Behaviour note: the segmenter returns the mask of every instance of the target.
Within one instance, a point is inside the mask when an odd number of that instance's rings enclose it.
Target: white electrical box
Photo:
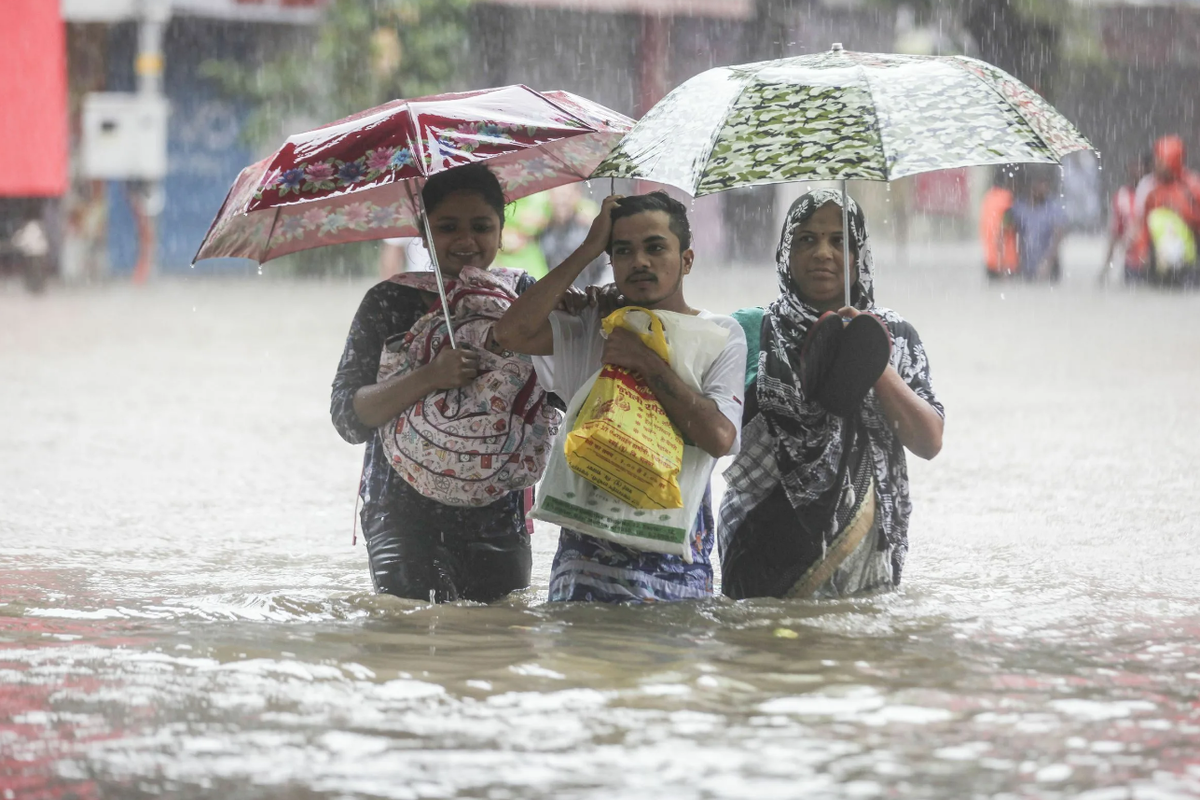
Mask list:
[[[60,8],[63,19],[68,22],[115,22],[136,18],[141,5],[135,0],[61,0]]]
[[[169,107],[166,98],[129,93],[90,93],[84,97],[82,120],[82,172],[85,179],[110,180],[162,180],[167,174],[167,126]]]

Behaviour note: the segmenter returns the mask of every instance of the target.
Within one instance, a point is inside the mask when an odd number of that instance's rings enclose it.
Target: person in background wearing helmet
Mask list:
[[[1181,137],[1170,135],[1159,138],[1154,147],[1154,172],[1140,182],[1135,202],[1140,222],[1138,251],[1145,254],[1145,273],[1150,281],[1159,284],[1178,284],[1195,280],[1197,262],[1196,251],[1196,236],[1200,229],[1200,176],[1186,168],[1186,151]]]
[[[1107,281],[1117,247],[1123,249],[1124,279],[1127,284],[1145,281],[1146,257],[1139,249],[1140,222],[1136,202],[1138,187],[1141,181],[1153,175],[1154,169],[1153,153],[1147,152],[1139,158],[1128,163],[1126,181],[1112,195],[1109,212],[1109,236],[1107,249],[1098,278],[1101,285]]]

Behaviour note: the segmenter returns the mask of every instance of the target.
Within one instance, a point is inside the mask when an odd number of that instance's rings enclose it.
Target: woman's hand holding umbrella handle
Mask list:
[[[930,460],[941,450],[944,421],[931,405],[915,393],[901,377],[895,366],[889,363],[873,388],[885,415],[904,446],[919,457]],[[851,307],[843,307],[836,313],[845,319],[851,319],[867,312]]]
[[[840,316],[847,322],[863,314],[871,314],[871,312],[861,310],[851,306],[846,306],[839,309],[836,313]],[[880,320],[881,326],[887,331],[892,347],[896,346],[890,329]]]
[[[379,427],[397,416],[434,391],[457,388],[467,385],[478,375],[479,355],[471,350],[447,348],[440,352],[431,362],[412,371],[397,375],[380,382],[359,387],[353,399],[354,411],[363,425],[370,427]]]
[[[467,349],[453,349],[446,347],[426,366],[431,383],[436,389],[445,390],[467,386],[477,377],[479,368],[479,354]]]

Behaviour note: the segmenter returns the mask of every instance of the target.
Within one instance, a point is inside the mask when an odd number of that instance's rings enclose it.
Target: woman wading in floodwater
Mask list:
[[[414,599],[491,601],[529,585],[532,559],[526,518],[528,491],[508,491],[490,504],[477,507],[446,504],[417,492],[391,465],[378,429],[433,393],[470,386],[480,372],[480,354],[460,342],[460,349],[443,348],[433,359],[402,374],[379,380],[380,361],[386,343],[411,331],[419,319],[440,306],[436,294],[405,283],[411,276],[382,281],[367,292],[354,318],[333,385],[330,413],[336,429],[347,442],[367,444],[360,493],[363,504],[361,517],[375,590]],[[430,177],[423,190],[439,266],[449,281],[469,267],[488,270],[499,250],[505,202],[500,184],[485,166],[464,166]],[[492,272],[515,297],[534,283],[533,278],[522,272]]]
[[[874,305],[871,256],[863,215],[852,199],[848,206],[852,285],[850,307],[844,307],[842,195],[833,191],[814,191],[799,198],[790,208],[776,256],[780,296],[766,309],[745,309],[734,314],[746,331],[748,343],[747,382],[741,451],[724,475],[729,485],[720,510],[719,539],[724,593],[731,597],[836,597],[897,586],[907,549],[907,530],[911,507],[904,449],[929,460],[941,450],[944,410],[933,392],[925,352],[916,330],[893,311]]]

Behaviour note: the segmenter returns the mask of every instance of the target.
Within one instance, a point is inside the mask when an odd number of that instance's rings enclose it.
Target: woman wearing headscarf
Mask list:
[[[852,283],[850,307],[844,307],[842,194],[816,190],[800,197],[789,210],[776,256],[780,296],[766,308],[745,309],[735,313],[748,338],[747,384],[741,451],[724,475],[729,485],[720,510],[719,540],[724,594],[733,597],[839,597],[898,586],[907,549],[907,529],[911,510],[905,448],[928,460],[941,449],[944,409],[933,392],[925,350],[915,329],[894,311],[874,305],[871,255],[863,214],[853,199],[847,202]]]

